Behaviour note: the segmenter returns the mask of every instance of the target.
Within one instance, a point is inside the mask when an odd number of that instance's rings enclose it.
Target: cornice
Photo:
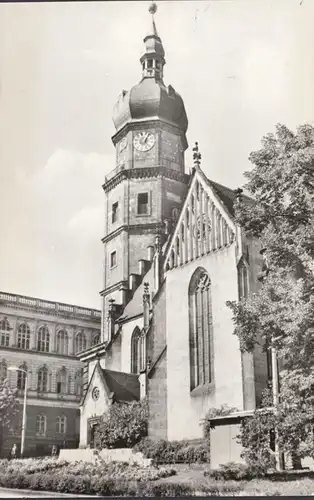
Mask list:
[[[125,289],[129,289],[128,281],[126,280],[120,280],[120,281],[109,287],[99,292],[100,296],[104,297],[110,293],[117,290]]]
[[[165,178],[178,181],[184,184],[188,185],[190,177],[189,175],[184,173],[178,172],[174,170],[166,168],[162,166],[157,166],[153,167],[147,167],[128,169],[116,169],[117,173],[112,172],[115,174],[103,184],[103,188],[105,192],[107,192],[114,188],[124,180],[127,179],[154,178]]]
[[[135,234],[143,234],[147,232],[151,233],[152,230],[154,230],[154,234],[159,229],[161,229],[165,226],[161,223],[155,223],[157,222],[153,223],[141,223],[129,225],[125,224],[119,227],[119,228],[102,238],[102,243],[105,243],[109,241],[117,236],[123,232],[125,232]]]

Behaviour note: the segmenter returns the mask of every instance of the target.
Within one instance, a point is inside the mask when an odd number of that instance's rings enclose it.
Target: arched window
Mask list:
[[[18,331],[18,340],[17,345],[18,343],[18,348],[25,349],[30,349],[30,330],[29,326],[25,323],[24,323],[19,326]]]
[[[141,364],[141,334],[140,330],[137,326],[133,332],[131,340],[131,372],[136,374],[140,372]]]
[[[7,365],[5,360],[2,360],[0,364],[0,382],[2,385],[7,378]]]
[[[45,436],[46,433],[47,421],[46,415],[42,414],[36,416],[36,434],[38,435]]]
[[[95,333],[92,339],[92,346],[95,346],[99,344],[100,342],[100,335],[98,332],[96,335]]]
[[[19,369],[17,372],[17,388],[21,390],[24,390],[25,388],[26,374],[25,372],[27,372],[27,366],[24,362],[20,367],[19,365]]]
[[[191,279],[189,287],[189,300],[190,360],[190,369],[191,391],[199,386],[210,383],[212,370],[211,363],[211,355],[210,351],[212,336],[212,315],[211,292],[211,283],[207,272],[202,268],[198,268],[194,273]]]
[[[60,354],[67,355],[68,353],[68,335],[66,331],[67,330],[59,330],[57,334],[57,340],[56,344],[57,348],[57,352]]]
[[[78,332],[76,336],[75,347],[75,352],[78,353],[82,351],[86,350],[86,338],[83,332]]]
[[[247,298],[249,291],[249,276],[248,267],[245,262],[241,260],[238,266],[238,282],[239,300],[244,299],[242,298]]]
[[[37,336],[37,350],[43,352],[49,352],[50,338],[50,334],[47,326],[43,326],[39,328]]]
[[[65,434],[66,432],[66,416],[58,416],[56,422],[56,432],[59,434]]]
[[[0,323],[0,342],[1,346],[9,347],[7,346],[9,346],[10,330],[11,330],[9,322],[5,317]]]
[[[59,394],[65,394],[69,391],[67,391],[68,387],[68,376],[67,371],[65,367],[61,367],[63,368],[57,373],[56,382],[56,392]]]
[[[75,389],[75,393],[77,396],[81,396],[82,395],[83,381],[83,370],[81,369],[76,372],[74,381]]]
[[[38,381],[37,388],[38,392],[48,392],[48,371],[47,367],[43,366],[45,367],[41,367],[38,372]]]

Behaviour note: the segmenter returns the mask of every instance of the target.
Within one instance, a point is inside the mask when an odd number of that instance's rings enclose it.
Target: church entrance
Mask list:
[[[92,418],[94,419],[89,419],[88,426],[88,443],[90,447],[91,448],[95,448],[95,441],[96,431],[99,426],[99,419],[97,418],[98,419]]]

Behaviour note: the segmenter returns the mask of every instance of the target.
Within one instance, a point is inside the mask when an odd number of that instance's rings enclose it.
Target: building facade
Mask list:
[[[97,310],[8,293],[0,292],[0,378],[2,382],[6,379],[11,388],[17,388],[20,405],[20,410],[12,432],[4,441],[2,453],[6,455],[14,443],[20,446],[21,437],[22,409],[26,375],[27,371],[27,416],[25,454],[49,454],[53,445],[72,447],[78,446],[79,436],[79,405],[82,395],[83,365],[77,357],[78,353],[100,342],[100,325],[101,313]],[[25,371],[14,371],[14,367]]]
[[[122,399],[118,389],[110,391],[104,380],[113,373],[119,373],[127,379],[130,374],[137,375],[140,386],[140,397],[147,397],[149,406],[149,437],[156,439],[199,439],[203,436],[202,422],[209,409],[227,405],[241,412],[254,410],[260,403],[261,393],[268,381],[267,357],[262,346],[250,354],[241,354],[238,338],[233,333],[234,327],[231,310],[226,305],[226,301],[237,301],[255,291],[259,285],[257,277],[262,267],[261,247],[258,241],[246,237],[235,221],[234,206],[238,193],[207,178],[200,165],[201,156],[197,144],[193,150],[194,165],[190,172],[186,172],[184,154],[187,147],[186,132],[188,123],[183,101],[171,85],[166,86],[163,81],[165,54],[154,20],[155,7],[153,3],[151,32],[144,38],[145,52],[141,58],[142,80],[129,91],[123,91],[114,108],[113,118],[117,131],[112,140],[117,151],[116,166],[103,185],[105,195],[104,278],[101,343],[79,354],[79,358],[86,364],[85,395],[81,405],[80,446],[92,445],[91,430],[109,405]],[[233,457],[229,426],[224,434],[225,448],[221,436],[220,443],[231,461]],[[251,203],[250,199],[241,195],[243,203]]]

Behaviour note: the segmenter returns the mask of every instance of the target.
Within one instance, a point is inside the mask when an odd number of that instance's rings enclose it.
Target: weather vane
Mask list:
[[[157,4],[154,2],[153,1],[149,7],[149,11],[153,16],[156,13],[157,9]]]
[[[201,153],[199,152],[198,143],[199,142],[195,142],[195,147],[193,149],[193,154],[194,166],[199,168],[200,167]]]

